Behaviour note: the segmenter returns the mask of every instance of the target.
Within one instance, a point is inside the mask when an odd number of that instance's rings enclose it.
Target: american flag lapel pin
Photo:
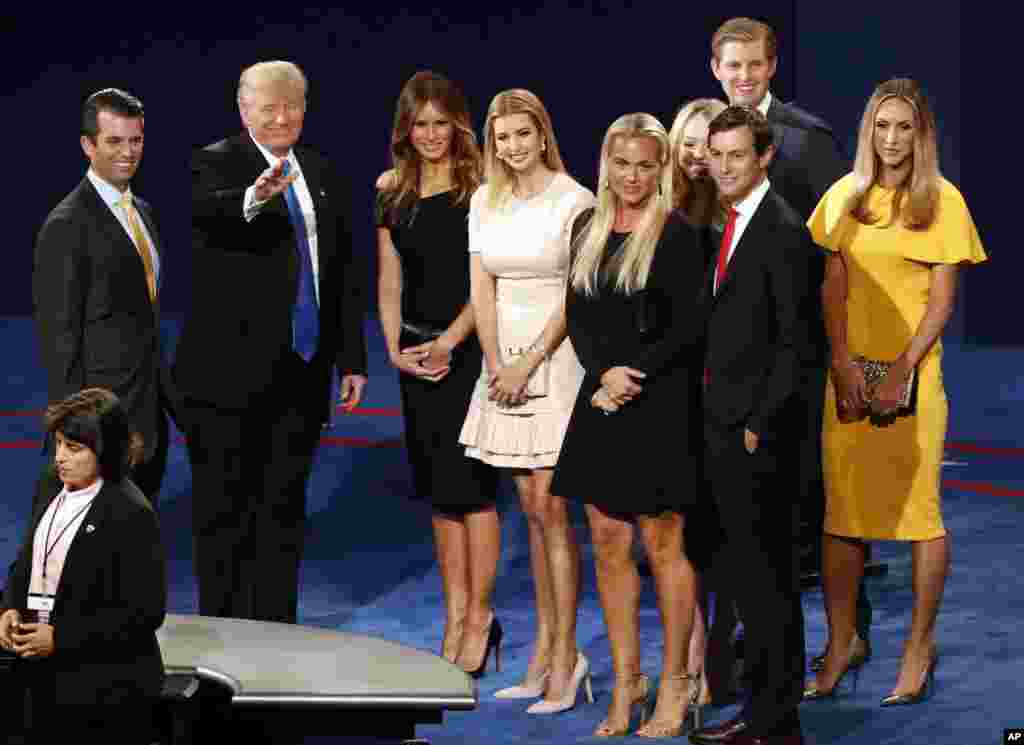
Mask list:
[[[85,529],[87,533],[91,533],[95,531],[95,526],[92,524],[87,524]]]

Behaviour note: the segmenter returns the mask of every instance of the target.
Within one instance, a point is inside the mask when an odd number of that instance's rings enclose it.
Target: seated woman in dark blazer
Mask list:
[[[646,710],[650,684],[642,672],[638,623],[640,579],[630,550],[636,525],[650,561],[664,633],[663,659],[654,718],[636,732],[643,737],[678,736],[690,714],[696,714],[697,676],[688,671],[686,656],[694,615],[697,578],[684,550],[684,514],[698,502],[697,469],[700,450],[698,390],[700,363],[698,296],[703,274],[703,258],[696,231],[673,209],[670,146],[664,127],[650,114],[636,113],[621,117],[608,128],[601,154],[598,204],[575,220],[572,262],[567,284],[566,315],[569,338],[586,372],[556,468],[552,491],[584,501],[593,543],[599,592],[607,626],[615,680],[608,716],[595,732],[598,737],[627,734],[632,707],[639,703]]]
[[[155,631],[163,623],[166,605],[165,559],[157,519],[148,501],[126,475],[129,465],[141,452],[141,437],[133,432],[117,397],[107,390],[88,388],[48,408],[45,418],[46,431],[55,436],[55,465],[64,489],[36,511],[30,531],[9,574],[0,615],[0,647],[18,655],[14,672],[30,692],[32,742],[54,742],[73,733],[78,741],[112,743],[150,743],[153,705],[161,691],[164,671]]]

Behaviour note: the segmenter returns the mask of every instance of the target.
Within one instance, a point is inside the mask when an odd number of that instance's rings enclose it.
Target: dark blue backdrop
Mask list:
[[[647,110],[668,123],[681,100],[722,93],[708,68],[708,41],[713,30],[728,15],[752,14],[771,22],[780,37],[780,66],[773,90],[828,119],[852,153],[856,128],[865,101],[878,80],[901,73],[920,78],[935,101],[941,123],[943,168],[954,183],[961,184],[990,250],[998,241],[981,203],[992,186],[961,173],[961,22],[959,4],[929,14],[929,34],[906,33],[918,20],[914,7],[890,4],[883,19],[874,14],[839,19],[827,4],[805,0],[669,5],[659,2],[534,2],[468,9],[452,3],[433,8],[382,0],[370,8],[290,8],[287,15],[210,7],[201,17],[161,9],[142,16],[87,7],[63,13],[59,29],[39,10],[21,8],[3,38],[11,54],[14,85],[2,95],[8,130],[6,166],[10,230],[6,269],[0,280],[0,314],[30,313],[31,246],[45,214],[81,177],[86,166],[78,143],[78,116],[82,98],[102,86],[117,85],[138,94],[147,106],[146,154],[134,189],[153,203],[169,253],[164,306],[175,312],[188,307],[190,262],[188,158],[190,150],[240,130],[234,89],[241,67],[260,59],[289,58],[304,67],[312,83],[304,140],[326,152],[352,183],[356,247],[365,258],[368,283],[373,274],[372,182],[387,162],[387,145],[395,97],[403,81],[417,69],[434,68],[463,83],[479,127],[491,95],[515,85],[535,90],[550,108],[569,168],[581,181],[593,186],[600,137],[610,121],[626,111]],[[1024,259],[999,255],[994,268],[971,272],[951,333],[977,341],[1021,341],[1018,328],[988,323],[992,292]]]

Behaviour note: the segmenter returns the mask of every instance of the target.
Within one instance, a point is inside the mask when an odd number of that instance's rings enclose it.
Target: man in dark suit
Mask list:
[[[306,484],[322,428],[329,418],[332,370],[340,372],[342,401],[349,409],[359,402],[366,381],[362,299],[357,289],[362,276],[352,259],[345,187],[321,154],[297,144],[304,120],[307,82],[299,67],[287,62],[262,62],[244,70],[239,83],[238,104],[245,132],[195,151],[192,160],[193,304],[178,346],[174,374],[182,395],[182,416],[192,468],[194,542],[201,614],[289,622],[296,621],[298,574],[305,534]]]
[[[803,742],[797,708],[803,689],[804,641],[795,544],[796,480],[792,454],[798,446],[805,414],[798,391],[803,357],[809,341],[809,311],[813,301],[807,275],[814,247],[802,219],[773,189],[766,175],[774,153],[772,127],[754,108],[730,106],[709,125],[710,168],[729,218],[704,290],[707,324],[704,401],[707,473],[726,537],[722,561],[724,579],[745,624],[746,670],[751,692],[739,716],[721,725],[703,728],[690,736],[693,743],[766,743],[794,745]]]
[[[33,287],[34,311],[43,364],[47,377],[49,403],[59,401],[86,387],[102,387],[115,392],[145,443],[144,459],[133,470],[133,480],[154,505],[166,467],[169,428],[165,412],[170,411],[159,337],[160,285],[165,257],[150,206],[131,192],[130,183],[142,159],[144,111],[140,100],[122,90],[104,89],[90,96],[83,106],[81,144],[90,165],[86,178],[50,212],[38,235],[34,255]],[[50,500],[61,489],[51,464],[47,465],[37,487],[37,502]]]

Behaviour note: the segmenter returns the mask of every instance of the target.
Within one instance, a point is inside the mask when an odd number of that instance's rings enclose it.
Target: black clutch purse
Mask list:
[[[403,320],[401,324],[401,328],[402,336],[414,344],[420,344],[432,341],[438,338],[444,333],[444,329],[435,328],[426,325]]]
[[[434,327],[424,324],[402,320],[401,327],[400,346],[404,348],[418,345],[434,341],[442,335],[446,329]],[[451,351],[449,366],[454,366],[463,345],[461,344]]]

